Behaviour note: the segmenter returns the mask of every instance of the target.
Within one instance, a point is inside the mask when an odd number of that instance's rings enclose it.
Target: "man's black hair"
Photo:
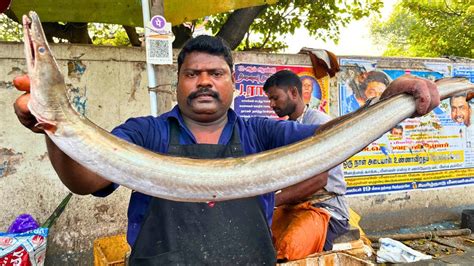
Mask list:
[[[291,87],[296,87],[298,91],[299,94],[302,95],[302,82],[298,75],[289,70],[282,70],[275,73],[267,79],[265,83],[264,84],[263,89],[266,93],[270,87],[278,87],[286,91]]]
[[[233,70],[233,61],[232,52],[227,43],[222,38],[206,35],[201,35],[187,41],[182,49],[179,54],[177,59],[178,63],[178,74],[187,54],[194,52],[202,52],[218,56],[223,56],[228,65],[232,74]]]

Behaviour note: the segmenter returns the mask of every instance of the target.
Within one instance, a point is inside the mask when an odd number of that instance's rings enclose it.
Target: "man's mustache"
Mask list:
[[[189,102],[194,99],[198,97],[203,95],[210,96],[218,100],[220,100],[220,94],[216,91],[214,91],[208,87],[199,87],[198,90],[197,90],[193,92],[188,95],[187,100]]]

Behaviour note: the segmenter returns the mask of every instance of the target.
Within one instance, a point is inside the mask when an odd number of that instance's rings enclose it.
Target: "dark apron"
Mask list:
[[[276,255],[273,247],[270,230],[260,203],[257,197],[218,202],[214,204],[178,202],[157,198],[151,198],[149,209],[132,250],[130,258],[130,265],[223,265],[237,264],[272,265],[276,263]],[[216,158],[237,157],[244,155],[240,142],[239,132],[235,125],[232,138],[228,145],[201,144],[179,145],[179,126],[175,120],[170,120],[170,135],[169,154],[184,157],[208,159]]]

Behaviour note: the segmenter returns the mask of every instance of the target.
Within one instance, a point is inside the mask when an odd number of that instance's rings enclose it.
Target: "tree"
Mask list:
[[[474,5],[468,1],[456,1],[452,0],[438,1],[420,1],[409,0],[397,2],[394,10],[387,21],[375,21],[372,25],[371,33],[375,40],[380,43],[386,43],[387,47],[383,55],[390,56],[429,57],[455,56],[472,58],[474,54]]]
[[[382,0],[360,0],[356,1],[340,0],[281,0],[276,4],[239,9],[232,12],[218,14],[210,17],[207,25],[213,33],[225,39],[230,45],[232,49],[245,50],[256,50],[277,51],[287,47],[287,40],[281,37],[295,32],[295,30],[302,27],[306,28],[311,36],[325,40],[331,39],[337,42],[340,28],[345,26],[352,20],[356,20],[379,11],[383,5]],[[51,40],[55,37],[73,43],[85,43],[123,45],[141,45],[135,28],[127,27],[121,28],[115,25],[101,26],[89,23],[88,30],[84,23],[42,23],[48,39]],[[172,28],[177,40],[172,44],[176,48],[181,47],[192,35],[191,29],[180,24]],[[129,37],[129,43],[124,38],[125,34]],[[199,23],[202,19],[193,22],[194,24]],[[19,20],[11,17],[15,21]],[[119,39],[114,41],[114,37]]]
[[[89,23],[89,35],[92,36],[92,43],[96,45],[102,45],[125,46],[129,45],[136,46],[140,46],[141,43],[139,39],[139,35],[134,27],[129,27],[113,24],[93,23]],[[142,27],[139,31],[143,32]],[[134,37],[130,37],[131,34]]]
[[[345,26],[352,20],[357,20],[379,11],[383,6],[382,0],[349,1],[339,1],[333,0],[329,1],[319,0],[280,0],[277,4],[268,6],[268,5],[253,8],[252,12],[242,14],[238,14],[239,10],[229,13],[224,13],[213,16],[211,16],[209,26],[213,33],[223,37],[228,41],[233,49],[244,50],[266,50],[277,51],[287,47],[286,40],[280,37],[286,35],[294,33],[296,29],[302,27],[306,28],[311,36],[325,40],[331,39],[337,42],[340,28]],[[238,37],[241,39],[229,39],[238,28]],[[240,29],[241,25],[249,25],[247,29]],[[240,33],[244,30],[244,34]]]

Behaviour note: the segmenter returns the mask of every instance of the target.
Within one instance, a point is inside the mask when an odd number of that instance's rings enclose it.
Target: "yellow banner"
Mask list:
[[[382,155],[357,155],[352,157],[343,163],[344,170],[348,170],[382,168],[409,167],[416,166],[421,166],[454,163],[460,163],[464,162],[464,152],[461,150],[456,150],[452,151],[448,151],[419,153],[409,153]]]
[[[393,174],[355,177],[346,178],[346,180],[348,187],[365,186],[375,185],[394,184],[404,183],[411,182],[426,182],[431,181],[452,180],[452,184],[456,182],[453,180],[474,176],[474,168],[469,168],[465,169],[457,169],[441,171],[431,172],[404,173],[400,174]]]

